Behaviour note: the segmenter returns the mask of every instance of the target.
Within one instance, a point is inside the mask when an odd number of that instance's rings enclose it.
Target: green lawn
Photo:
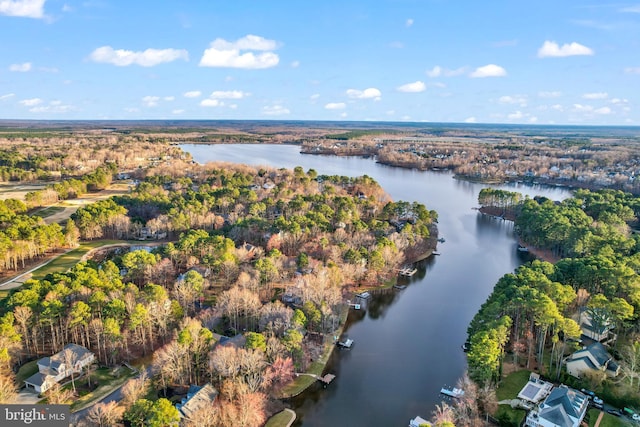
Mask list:
[[[40,280],[50,273],[65,272],[79,262],[83,255],[84,255],[91,250],[106,245],[120,243],[125,243],[124,241],[110,240],[97,240],[83,243],[77,248],[55,259],[46,265],[34,271],[32,278]]]
[[[134,377],[137,373],[125,367],[120,367],[116,368],[101,368],[92,373],[92,382],[97,382],[99,384],[97,388],[91,392],[81,395],[75,402],[71,404],[71,410],[76,411],[88,406],[93,402],[103,398],[115,390],[129,379]],[[77,390],[79,390],[85,387],[87,383],[86,376],[75,381]],[[69,382],[64,388],[72,389],[72,386]]]
[[[21,386],[24,380],[28,378],[32,375],[38,372],[37,360],[32,361],[25,364],[20,367],[18,372],[16,375],[16,380],[19,386]]]
[[[50,206],[39,210],[33,214],[33,216],[37,216],[43,218],[45,218],[59,212],[63,211],[65,208],[61,206]]]
[[[496,392],[496,396],[498,400],[511,399],[517,398],[517,395],[528,381],[531,372],[527,370],[520,370],[522,371],[513,372],[502,380]]]
[[[292,419],[293,415],[289,412],[283,410],[269,419],[264,427],[286,427]]]
[[[600,423],[599,427],[617,427],[628,426],[631,424],[627,422],[623,418],[605,413]],[[593,427],[595,424],[601,411],[597,409],[591,409],[588,411],[589,419],[589,427]]]
[[[496,391],[496,396],[498,401],[511,399],[515,399],[520,391],[528,381],[530,373],[528,370],[521,370],[504,377]],[[501,425],[506,425],[519,426],[526,415],[526,411],[521,409],[514,409],[507,405],[499,405],[494,417],[501,421]]]

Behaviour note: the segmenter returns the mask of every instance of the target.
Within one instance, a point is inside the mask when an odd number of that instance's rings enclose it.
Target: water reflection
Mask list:
[[[292,168],[299,165],[305,170],[312,168],[321,174],[370,175],[396,200],[418,201],[439,212],[439,234],[447,239],[438,245],[439,256],[433,256],[417,264],[418,272],[411,278],[400,278],[398,283],[408,285],[405,289],[373,292],[365,310],[351,310],[344,333],[356,341],[351,350],[334,351],[325,371],[336,375],[336,379],[326,388],[316,385],[289,402],[298,415],[295,426],[402,426],[418,414],[426,418],[443,398],[439,393],[441,386],[454,384],[466,367],[466,360],[461,348],[469,322],[492,290],[498,279],[526,261],[530,256],[517,250],[511,222],[483,216],[476,211],[478,192],[489,185],[454,180],[449,172],[427,172],[394,168],[378,164],[370,159],[300,155],[296,146],[235,145],[183,146],[184,150],[191,152],[196,161],[218,160]],[[512,191],[519,191],[532,197],[537,193],[559,201],[571,194],[565,189],[531,187],[515,184],[506,184],[498,187]]]

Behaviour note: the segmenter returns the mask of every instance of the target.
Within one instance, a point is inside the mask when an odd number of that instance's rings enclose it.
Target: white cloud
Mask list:
[[[250,93],[246,93],[241,91],[234,90],[232,91],[215,91],[211,93],[210,98],[213,99],[241,99],[245,97],[250,95]]]
[[[14,97],[15,95],[14,93],[11,93],[3,95],[0,96],[0,100],[4,100]]]
[[[640,74],[640,67],[628,67],[624,69],[624,72],[627,74]]]
[[[280,105],[275,105],[271,106],[264,106],[262,110],[262,114],[267,115],[275,116],[286,115],[290,114],[290,110]]]
[[[507,76],[506,70],[502,67],[494,64],[489,64],[484,66],[476,68],[469,76],[473,78],[499,77]]]
[[[387,44],[388,47],[396,49],[403,49],[404,47],[404,43],[398,41],[394,41]]]
[[[29,62],[24,62],[26,63],[18,64],[14,64],[10,65],[9,70],[13,72],[27,72],[31,70],[33,65]]]
[[[124,108],[124,110],[129,113],[136,113],[140,111],[139,108],[131,107]]]
[[[292,61],[291,64],[290,64],[292,68],[298,68],[300,65],[300,61],[296,60],[294,61]]]
[[[221,101],[217,99],[205,99],[200,102],[201,107],[202,106],[207,107],[219,107],[224,106],[224,102]]]
[[[44,18],[44,8],[45,0],[0,0],[0,15],[19,17],[37,18]]]
[[[219,38],[215,40],[211,43],[209,48],[205,50],[201,59],[199,65],[203,67],[221,67],[251,69],[262,69],[276,66],[279,62],[279,56],[271,51],[278,48],[277,42],[273,40],[269,40],[259,36],[251,35],[247,36],[232,42]],[[251,51],[264,51],[258,54]],[[242,54],[241,51],[249,51]]]
[[[194,91],[188,91],[183,94],[184,97],[189,98],[197,98],[201,96],[202,95],[201,91],[196,90]]]
[[[437,77],[441,76],[442,72],[442,68],[439,66],[434,66],[431,70],[427,70],[426,72],[427,76],[434,78]]]
[[[476,117],[472,116],[467,118],[463,121],[466,123],[477,123],[477,121]]]
[[[172,109],[172,114],[178,115],[183,113],[186,111],[183,109],[174,109],[173,111]]]
[[[600,92],[598,93],[586,93],[582,95],[582,98],[587,99],[595,100],[596,99],[604,99],[608,98],[608,93],[604,92]]]
[[[501,96],[498,100],[499,103],[504,104],[517,104],[521,106],[521,107],[525,107],[527,104],[527,97],[523,95],[515,95],[513,96],[508,95],[504,96]]]
[[[147,106],[150,107],[154,107],[158,105],[158,101],[160,100],[160,97],[156,96],[146,96],[142,98],[142,102]]]
[[[424,82],[420,81],[415,81],[417,82],[409,83],[405,84],[398,87],[397,88],[398,91],[408,93],[417,93],[422,92],[426,90],[426,86]]]
[[[118,66],[128,66],[133,64],[145,67],[150,67],[180,59],[188,61],[188,52],[183,49],[154,49],[150,48],[143,51],[133,51],[121,49],[114,50],[111,46],[103,46],[94,50],[90,55],[90,59],[95,62],[102,63],[106,63]]]
[[[39,98],[33,98],[29,99],[25,99],[18,102],[24,106],[31,107],[36,106],[42,104],[43,100]]]
[[[635,6],[631,6],[620,9],[621,12],[628,13],[640,13],[640,5],[633,5]]]
[[[520,111],[516,111],[516,112],[508,114],[507,117],[507,118],[511,120],[515,120],[520,119],[524,117],[524,114]]]
[[[166,96],[162,99],[164,99],[164,101],[174,101],[175,99],[175,97],[173,96]]]
[[[575,42],[568,44],[564,44],[560,46],[554,41],[545,41],[538,51],[538,58],[551,57],[562,57],[586,55],[594,55],[594,51],[590,48]]]
[[[30,112],[35,113],[67,113],[76,109],[71,105],[63,105],[61,101],[52,101],[47,105],[40,105],[29,109]]]
[[[381,93],[379,89],[375,88],[368,88],[363,90],[353,89],[349,89],[345,92],[349,98],[356,99],[370,99],[381,100]]]
[[[612,113],[612,111],[610,107],[606,107],[606,106],[594,110],[594,113],[602,115],[607,115]]]
[[[561,96],[562,94],[562,92],[558,91],[541,91],[543,92],[539,92],[538,95],[541,98],[556,98]]]
[[[628,104],[628,99],[612,98],[609,102],[612,104]]]
[[[573,104],[573,108],[575,112],[589,112],[593,111],[594,108],[593,107],[589,105],[577,104]]]
[[[312,101],[318,100],[316,99],[320,98],[320,94],[316,94],[318,93],[311,95],[310,98]]]
[[[427,76],[432,78],[441,77],[452,77],[464,74],[467,70],[466,66],[455,69],[447,69],[437,65],[431,69],[426,71]]]
[[[346,108],[346,104],[344,103],[327,103],[324,108],[330,110],[337,110]]]
[[[340,115],[341,118],[345,118],[349,115],[345,112],[342,112]]]
[[[410,19],[407,19],[405,25],[407,26],[405,27],[410,27],[414,24],[414,20],[412,18],[408,18]]]

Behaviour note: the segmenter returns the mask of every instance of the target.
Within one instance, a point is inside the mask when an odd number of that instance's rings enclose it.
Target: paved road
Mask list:
[[[71,414],[71,425],[74,426],[78,425],[79,421],[86,417],[91,408],[96,404],[99,403],[119,402],[123,398],[122,393],[122,388],[126,382],[120,386],[112,392],[103,398],[86,407],[85,408]],[[151,378],[152,374],[151,366],[145,369],[148,378]],[[134,378],[138,378],[141,376],[139,375]]]

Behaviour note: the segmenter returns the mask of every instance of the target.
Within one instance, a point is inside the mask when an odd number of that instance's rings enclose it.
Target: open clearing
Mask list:
[[[93,193],[88,193],[79,198],[63,201],[37,210],[32,214],[42,216],[46,224],[58,223],[62,224],[68,220],[72,214],[76,212],[78,208],[85,206],[99,200],[103,200],[113,196],[127,194],[132,186],[131,182],[118,182],[110,185],[108,189]],[[12,198],[24,201],[25,196],[28,192],[40,190],[46,187],[47,183],[35,184],[18,184],[2,183],[0,186],[0,200],[4,200]]]

